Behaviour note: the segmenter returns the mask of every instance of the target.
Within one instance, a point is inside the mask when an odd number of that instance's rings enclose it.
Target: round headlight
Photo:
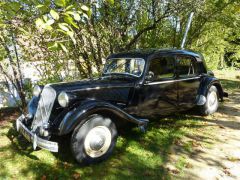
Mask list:
[[[64,92],[61,92],[58,96],[58,100],[59,104],[63,107],[67,107],[69,103],[69,97],[66,92],[62,91]]]
[[[40,86],[36,85],[33,90],[33,95],[37,97],[39,96],[42,90]]]

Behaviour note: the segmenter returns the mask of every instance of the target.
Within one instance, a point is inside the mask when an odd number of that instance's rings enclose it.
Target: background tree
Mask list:
[[[6,81],[10,81],[13,85],[17,91],[20,98],[21,99],[20,106],[22,110],[26,107],[26,98],[24,90],[23,79],[21,71],[20,62],[20,58],[19,52],[17,46],[16,36],[15,35],[17,30],[15,26],[18,22],[17,17],[16,19],[12,18],[15,17],[20,8],[19,4],[16,2],[3,3],[0,4],[0,53],[1,51],[0,58],[0,62],[1,60],[0,67],[0,71]]]
[[[109,54],[139,48],[179,48],[183,37],[188,17],[190,12],[194,12],[193,22],[187,39],[186,46],[187,49],[193,49],[203,53],[210,68],[216,68],[239,67],[240,52],[239,39],[240,35],[239,28],[240,21],[239,17],[240,11],[239,7],[240,3],[239,0],[218,0],[214,1],[210,0],[137,0],[99,0],[93,1],[87,0],[83,1],[77,0],[3,0],[0,4],[0,25],[1,33],[0,40],[1,61],[0,66],[1,74],[15,85],[23,102],[25,98],[22,73],[24,70],[21,66],[23,62],[33,63],[35,67],[41,75],[42,79],[40,83],[54,82],[66,79],[80,79],[95,76],[99,74],[105,59]],[[6,72],[6,66],[10,68],[12,72]],[[25,106],[25,101],[21,104]]]

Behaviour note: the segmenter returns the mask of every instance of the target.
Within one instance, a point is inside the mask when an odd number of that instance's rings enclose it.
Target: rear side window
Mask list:
[[[164,57],[159,57],[155,59],[151,60],[149,68],[149,72],[152,72],[154,75],[154,81],[159,81],[170,78],[174,77],[174,67],[175,61],[174,57],[168,56]]]
[[[177,67],[178,71],[179,77],[192,77],[197,75],[198,74],[198,70],[196,62],[192,57],[184,56],[179,56],[177,57],[178,63]]]

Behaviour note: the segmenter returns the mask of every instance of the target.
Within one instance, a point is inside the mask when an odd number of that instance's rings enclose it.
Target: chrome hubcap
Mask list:
[[[217,106],[217,102],[218,100],[217,95],[215,91],[213,91],[209,94],[208,99],[208,107],[212,110],[216,108]]]
[[[96,126],[89,131],[85,139],[84,144],[85,151],[87,154],[88,155],[93,158],[99,157],[106,153],[109,148],[111,144],[111,133],[109,129],[107,127],[103,126]]]

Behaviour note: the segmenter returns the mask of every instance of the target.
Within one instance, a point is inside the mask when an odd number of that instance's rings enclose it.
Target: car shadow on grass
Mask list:
[[[33,160],[40,160],[37,157],[31,154],[32,150],[33,150],[31,144],[21,135],[17,132],[15,126],[15,122],[12,122],[12,127],[14,128],[10,128],[7,134],[8,139],[11,141],[11,142],[8,147],[5,148],[6,150],[10,148],[11,150],[12,148],[13,152],[17,152],[21,155],[23,156],[27,156],[29,158]],[[1,150],[4,150],[4,148],[1,148]]]

